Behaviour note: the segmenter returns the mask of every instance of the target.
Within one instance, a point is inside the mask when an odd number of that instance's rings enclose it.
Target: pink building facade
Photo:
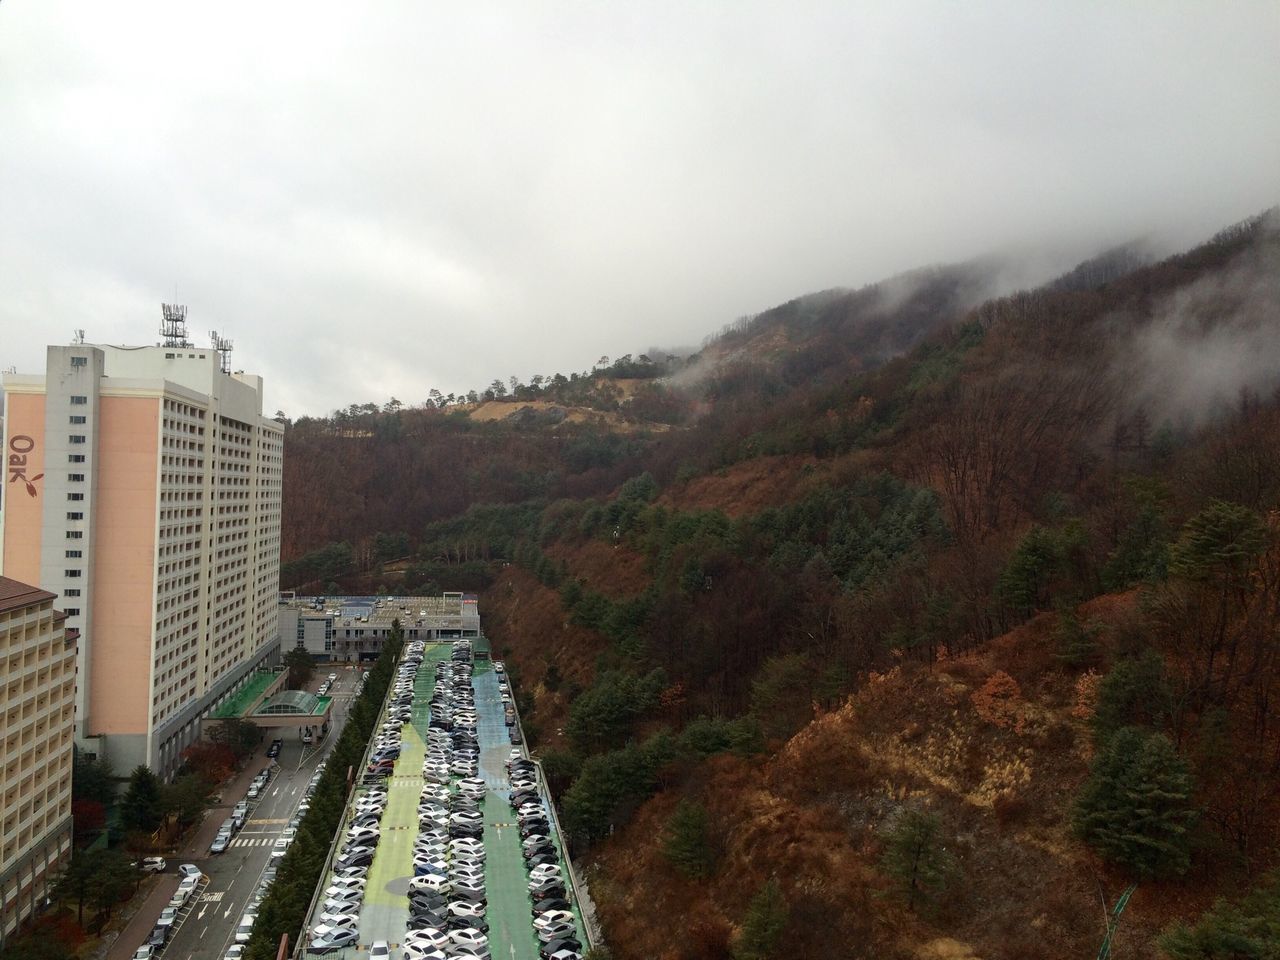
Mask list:
[[[45,375],[6,375],[4,441],[7,474],[0,503],[0,573],[50,590],[79,636],[76,701],[76,742],[88,752],[106,757],[121,774],[141,762],[167,777],[181,764],[181,751],[199,736],[200,722],[257,667],[278,657],[277,615],[283,434],[281,425],[262,416],[261,378],[223,372],[215,349],[185,346],[127,347],[75,344],[48,347]]]

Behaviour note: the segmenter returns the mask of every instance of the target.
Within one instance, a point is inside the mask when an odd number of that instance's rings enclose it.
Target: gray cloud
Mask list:
[[[1280,212],[1274,211],[1267,217],[1269,237],[1238,256],[1226,269],[1211,273],[1153,304],[1150,318],[1135,329],[1125,349],[1117,351],[1121,381],[1131,408],[1143,407],[1154,424],[1195,425],[1234,407],[1243,388],[1265,398],[1280,386],[1280,320],[1275,309],[1280,300]]]
[[[390,396],[418,403],[430,388],[464,390],[500,376],[567,371],[655,342],[691,343],[730,320],[812,290],[858,286],[920,265],[1045,245],[1082,254],[1142,233],[1189,243],[1280,198],[1280,9],[1271,3],[1064,4],[832,3],[639,4],[377,2],[357,7],[334,3],[9,3],[0,4],[0,366],[38,370],[44,346],[83,326],[95,342],[152,341],[161,299],[186,301],[198,337],[215,328],[238,341],[234,364],[267,376],[269,405],[296,414]]]

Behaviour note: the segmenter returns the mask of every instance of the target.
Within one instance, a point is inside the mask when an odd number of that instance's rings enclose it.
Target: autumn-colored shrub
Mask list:
[[[1017,733],[1024,732],[1026,705],[1017,681],[1004,671],[995,671],[980,688],[971,695],[971,701],[976,711],[983,720],[1002,729],[1010,729]]]

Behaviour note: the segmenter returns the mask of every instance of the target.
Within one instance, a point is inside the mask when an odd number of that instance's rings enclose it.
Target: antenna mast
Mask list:
[[[77,328],[74,333],[73,343],[77,345],[83,345],[85,341],[85,330],[81,328]]]
[[[213,347],[220,355],[220,368],[222,373],[227,374],[231,374],[229,356],[234,347],[233,341],[228,338],[222,337],[218,335],[217,331],[210,331],[210,335]]]
[[[193,346],[187,338],[186,321],[186,305],[162,303],[162,312],[163,320],[160,330],[164,347],[174,347],[187,348]]]

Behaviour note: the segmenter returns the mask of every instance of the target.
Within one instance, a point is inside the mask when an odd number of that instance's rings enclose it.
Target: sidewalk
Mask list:
[[[210,844],[237,801],[245,795],[254,776],[271,761],[265,757],[265,748],[249,757],[243,770],[221,788],[222,802],[209,808],[185,845],[177,852],[165,856],[168,862],[166,871],[157,877],[158,882],[140,904],[106,954],[105,960],[130,960],[139,945],[144,943],[177,888],[179,881],[176,871],[178,863],[194,862],[198,865],[207,857]]]

